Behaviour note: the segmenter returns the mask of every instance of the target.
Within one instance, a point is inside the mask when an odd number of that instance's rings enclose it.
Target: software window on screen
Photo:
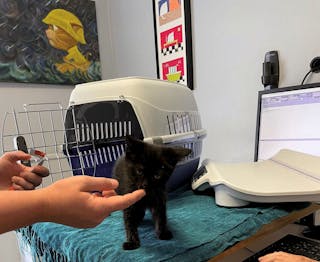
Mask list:
[[[314,87],[308,88],[271,93],[266,93],[261,95],[260,104],[260,120],[258,128],[259,132],[258,140],[257,160],[269,159],[281,149],[286,148],[296,150],[302,152],[320,156],[320,87]]]

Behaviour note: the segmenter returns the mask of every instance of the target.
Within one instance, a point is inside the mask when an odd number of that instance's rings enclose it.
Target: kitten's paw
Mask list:
[[[164,231],[163,231],[158,234],[158,238],[162,240],[167,240],[172,239],[173,236],[171,232],[172,231],[166,230]]]
[[[132,250],[136,249],[140,247],[140,243],[138,242],[124,242],[123,245],[123,249],[126,250]]]

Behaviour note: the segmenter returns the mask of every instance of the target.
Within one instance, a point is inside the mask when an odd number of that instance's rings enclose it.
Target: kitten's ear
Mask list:
[[[187,148],[181,147],[172,147],[174,148],[169,148],[167,156],[167,161],[173,165],[174,166],[181,160],[185,157],[189,155],[192,151],[192,150]]]
[[[126,142],[128,147],[134,146],[135,143],[138,143],[139,140],[134,137],[130,135],[127,135],[126,138]]]
[[[144,149],[144,145],[142,141],[135,138],[133,136],[127,135],[126,138],[126,157],[127,157],[132,160],[136,160],[137,157],[143,153]]]

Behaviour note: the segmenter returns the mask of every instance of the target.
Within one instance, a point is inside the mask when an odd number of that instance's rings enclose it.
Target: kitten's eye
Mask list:
[[[142,175],[143,173],[143,169],[141,168],[136,168],[136,174],[138,175]]]
[[[162,177],[158,174],[156,174],[155,176],[154,174],[154,179],[158,180]]]

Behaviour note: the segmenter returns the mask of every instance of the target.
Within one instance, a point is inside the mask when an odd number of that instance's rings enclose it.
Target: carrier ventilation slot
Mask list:
[[[85,123],[77,123],[76,126],[77,133],[76,137],[78,138],[80,144],[84,145],[84,149],[87,146],[95,148],[94,152],[90,150],[82,150],[78,145],[74,145],[79,148],[82,153],[79,157],[84,158],[84,168],[89,168],[95,165],[102,165],[116,161],[125,151],[125,135],[132,135],[132,125],[131,121],[118,121],[116,122],[104,122],[96,123],[92,122],[87,124]]]
[[[199,114],[196,112],[184,112],[178,113],[176,112],[169,115],[167,115],[167,120],[168,130],[169,134],[179,134],[187,132],[195,131],[201,129],[201,123]],[[192,142],[193,141],[189,142],[181,143],[180,146],[183,146],[192,150],[192,153],[185,159],[192,159],[200,157],[200,156],[202,149],[202,141],[198,141]]]
[[[127,121],[119,122],[121,121],[117,122],[109,122],[93,123],[93,122],[89,124],[81,123],[77,123],[77,129],[76,127],[77,132],[77,136],[79,140],[79,142],[91,142],[97,140],[113,138],[122,138],[126,136],[127,135],[131,135],[132,133],[132,125],[131,121]]]
[[[201,129],[201,126],[200,117],[198,113],[182,112],[180,113],[173,113],[167,116],[168,133],[171,134],[177,134],[187,132],[194,131],[198,129]]]

